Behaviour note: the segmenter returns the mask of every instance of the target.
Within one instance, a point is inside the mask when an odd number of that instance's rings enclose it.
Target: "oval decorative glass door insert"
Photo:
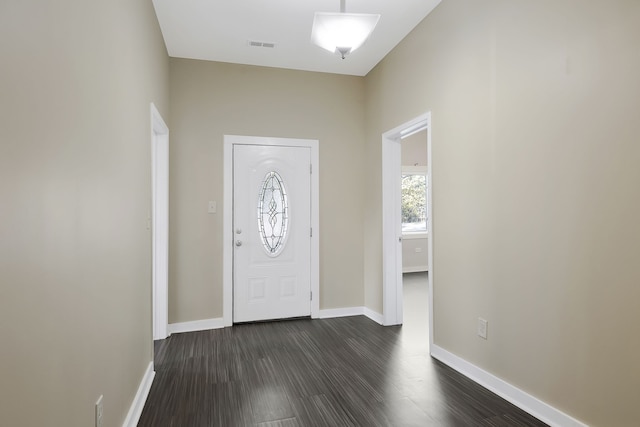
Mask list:
[[[258,216],[258,229],[264,249],[271,256],[277,256],[282,250],[287,237],[289,216],[287,195],[285,189],[282,179],[277,172],[272,171],[267,173],[263,181],[262,187],[259,196],[257,212]]]

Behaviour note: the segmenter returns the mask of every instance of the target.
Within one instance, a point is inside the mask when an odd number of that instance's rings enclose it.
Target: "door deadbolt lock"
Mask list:
[[[240,229],[236,229],[236,234],[241,234],[242,232],[242,230]]]
[[[236,246],[238,247],[242,246],[242,242],[239,240],[238,239],[235,243]]]

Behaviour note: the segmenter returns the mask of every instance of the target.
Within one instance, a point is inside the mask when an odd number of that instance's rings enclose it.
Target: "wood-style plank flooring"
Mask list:
[[[238,325],[231,328],[174,335],[155,344],[155,365],[157,373],[138,426],[225,426],[284,426],[422,426],[542,426],[546,425],[444,365],[430,358],[426,347],[406,338],[401,327],[383,327],[363,316],[321,320],[298,320]]]

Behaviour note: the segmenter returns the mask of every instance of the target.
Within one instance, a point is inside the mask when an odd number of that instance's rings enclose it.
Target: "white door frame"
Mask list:
[[[152,285],[153,340],[164,339],[168,336],[168,249],[169,184],[168,180],[169,168],[169,129],[155,106],[152,102],[150,106],[151,116],[151,144],[152,166]]]
[[[429,213],[428,230],[428,260],[429,270],[428,279],[429,301],[429,341],[431,349],[433,342],[433,279],[434,275],[433,254],[433,221],[432,198],[433,189],[432,172],[431,137],[431,113],[427,112],[393,129],[386,132],[382,135],[382,216],[383,258],[383,325],[390,325],[403,324],[403,311],[401,221],[401,139],[405,138],[426,129],[427,133],[427,172],[429,189],[427,200],[427,209]]]
[[[312,294],[311,307],[311,318],[319,318],[319,163],[318,140],[245,136],[231,135],[224,135],[224,160],[223,183],[224,187],[223,202],[223,323],[225,327],[232,326],[233,322],[232,312],[233,308],[233,176],[233,145],[262,145],[300,147],[310,147],[312,172],[311,179],[311,225],[312,229],[311,248],[311,290]]]

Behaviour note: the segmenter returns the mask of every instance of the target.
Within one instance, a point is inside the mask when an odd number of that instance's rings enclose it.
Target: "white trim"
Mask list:
[[[372,310],[366,307],[364,307],[364,315],[366,316],[375,322],[381,325],[383,325],[384,324],[384,320],[383,315]]]
[[[312,318],[318,318],[320,314],[319,303],[320,299],[319,282],[319,238],[320,234],[319,215],[319,140],[229,135],[224,135],[223,157],[224,161],[223,170],[223,322],[224,326],[232,326],[233,322],[232,312],[233,308],[233,218],[233,144],[250,145],[259,145],[305,147],[310,148],[312,169],[311,182],[311,225],[313,232],[311,240],[311,291],[313,296],[310,306],[310,314]]]
[[[349,307],[330,309],[326,309],[320,310],[318,318],[322,319],[333,318],[347,317],[363,315],[381,325],[383,324],[383,316],[380,314],[366,307],[360,306],[354,307]]]
[[[320,285],[319,273],[320,269],[319,260],[319,252],[320,254],[319,243],[320,230],[319,221],[319,176],[320,172],[319,161],[319,145],[317,140],[311,144],[311,162],[312,166],[311,183],[312,190],[311,199],[311,225],[313,232],[311,247],[311,288],[313,296],[311,303],[311,318],[318,318],[320,309],[320,293],[319,289]]]
[[[431,113],[426,113],[427,129],[427,183],[428,187],[427,196],[427,210],[429,218],[427,222],[427,233],[428,237],[427,246],[428,256],[427,267],[429,272],[427,276],[427,280],[429,304],[429,348],[433,348],[434,344],[434,279],[434,263],[433,256],[434,252],[433,231],[433,201],[432,197],[433,193],[432,166],[432,132]]]
[[[401,168],[401,173],[404,174],[412,174],[419,175],[424,174],[426,175],[428,171],[427,166],[427,165],[416,166],[408,165],[402,165]]]
[[[233,220],[233,144],[224,137],[223,158],[224,161],[223,170],[223,260],[223,320],[225,328],[233,325],[232,313],[233,301],[233,232],[232,228]]]
[[[153,336],[154,340],[167,338],[168,310],[168,251],[169,181],[169,130],[161,115],[152,102],[150,108],[151,129],[152,183],[152,216],[151,220],[152,250],[152,322]]]
[[[431,347],[431,355],[435,358],[487,389],[551,426],[574,427],[587,427],[587,425],[579,421],[546,403],[484,370],[476,366],[440,347],[432,344]]]
[[[427,239],[428,237],[428,232],[424,231],[420,232],[404,232],[402,235],[403,240],[422,239]]]
[[[429,190],[427,200],[429,216],[427,235],[432,236],[433,213],[432,209],[431,146],[431,113],[427,112],[387,132],[382,135],[382,218],[383,268],[383,313],[384,325],[392,325],[401,324],[403,319],[402,272],[401,218],[400,209],[401,204],[400,183],[402,167],[401,162],[401,139],[427,129],[427,146],[428,164],[427,169]],[[433,290],[432,282],[433,272],[431,271],[428,277],[429,285],[429,335],[430,345],[433,344]],[[428,247],[429,267],[433,270],[433,238],[428,238]]]
[[[428,265],[423,265],[423,266],[403,267],[403,273],[409,273],[424,272],[428,272],[429,270]]]
[[[145,373],[140,383],[137,391],[124,422],[123,423],[123,427],[136,427],[140,418],[155,376],[154,365],[153,361],[148,364],[148,365]]]
[[[331,318],[348,317],[353,316],[364,315],[364,307],[343,307],[345,308],[325,309],[319,311],[318,318],[323,319]]]
[[[169,334],[200,331],[224,328],[226,326],[223,318],[213,318],[211,319],[205,319],[201,320],[177,323],[169,324],[168,327]]]
[[[383,230],[382,234],[383,254],[383,306],[384,326],[402,324],[402,293],[397,291],[402,281],[401,274],[402,270],[401,213],[401,176],[400,172],[401,150],[399,135],[399,131],[390,135],[386,132],[382,137],[382,183],[383,187],[382,202],[382,218]]]

